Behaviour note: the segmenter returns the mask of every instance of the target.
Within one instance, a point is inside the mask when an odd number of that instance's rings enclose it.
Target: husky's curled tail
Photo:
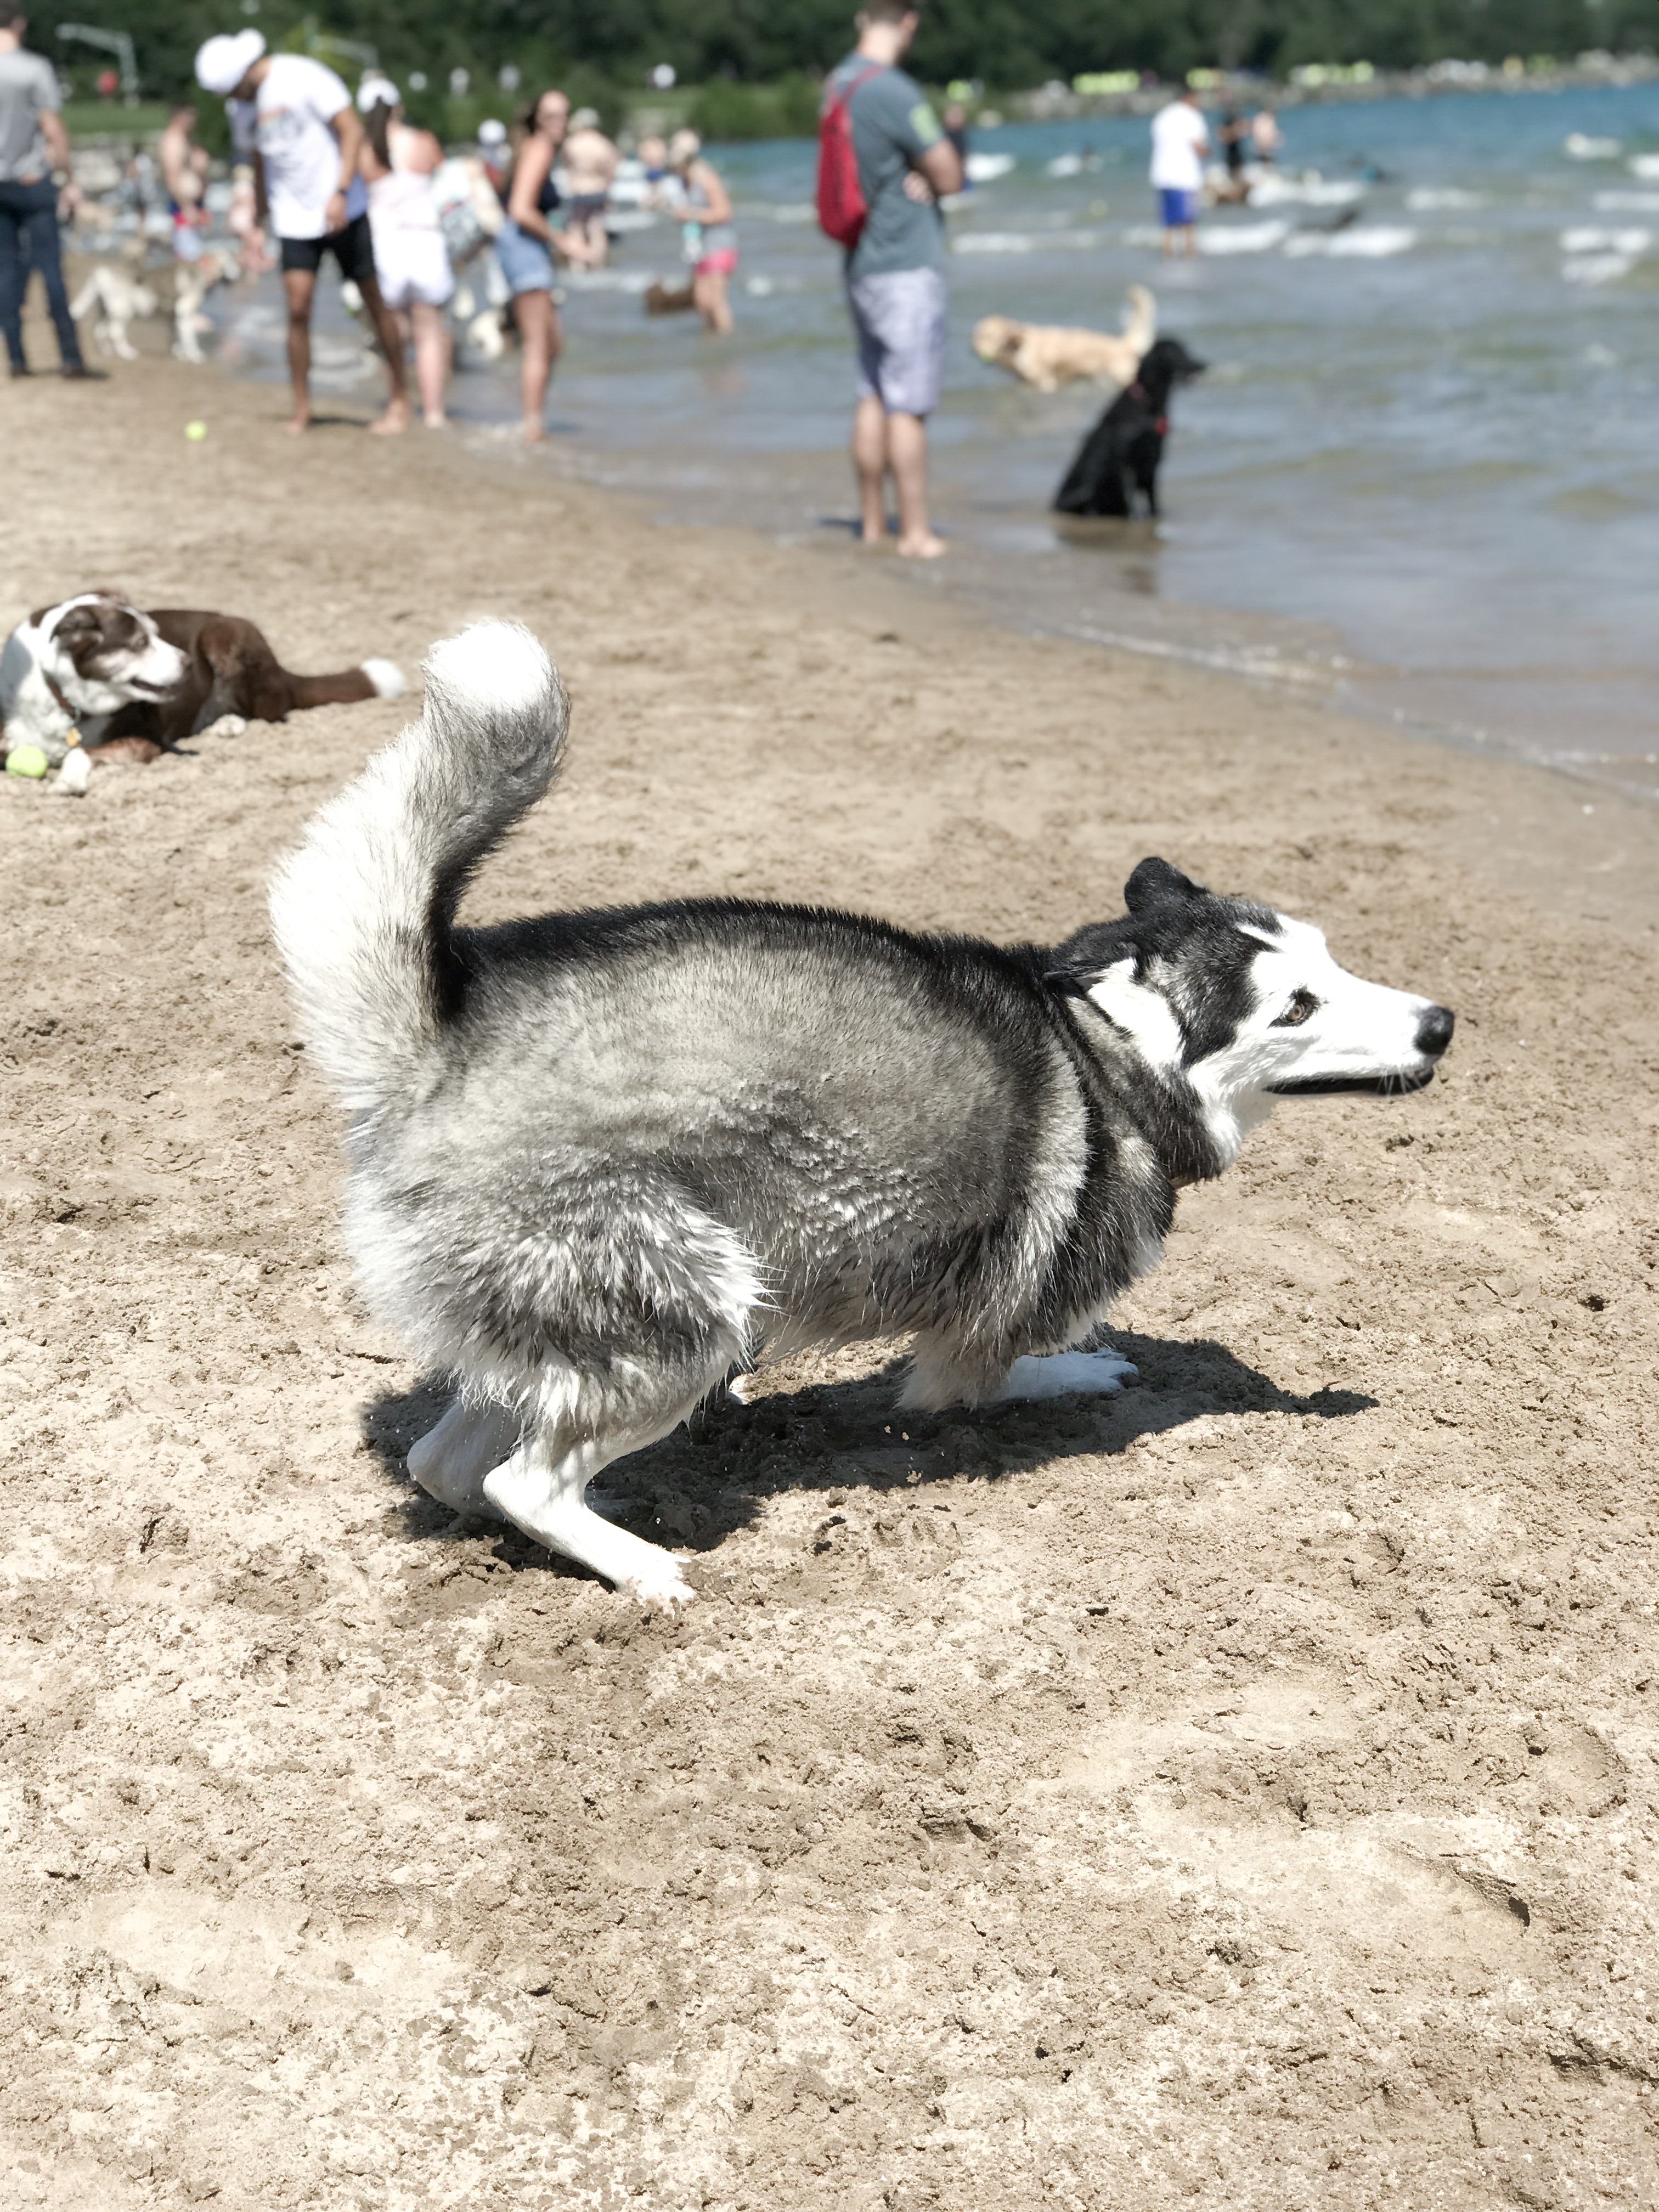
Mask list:
[[[546,791],[558,764],[568,723],[567,700],[552,663],[533,636],[520,625],[483,622],[436,646],[426,665],[424,714],[309,823],[302,843],[281,867],[270,897],[275,935],[301,1010],[304,1042],[351,1110],[366,1109],[420,1083],[457,1001],[461,979],[451,929],[467,879],[509,828]]]

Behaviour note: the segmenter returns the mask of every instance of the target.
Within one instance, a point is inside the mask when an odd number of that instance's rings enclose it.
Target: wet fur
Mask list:
[[[1128,288],[1129,310],[1122,332],[1115,335],[1079,327],[1035,325],[998,315],[982,317],[974,328],[972,341],[975,355],[988,365],[1001,367],[1041,392],[1053,392],[1077,380],[1127,386],[1157,335],[1157,307],[1152,294],[1140,284]]]
[[[1204,368],[1177,339],[1160,339],[1147,353],[1132,382],[1100,418],[1075,457],[1054,501],[1056,511],[1079,515],[1128,517],[1135,514],[1138,495],[1151,517],[1158,514],[1157,482],[1167,434],[1169,409],[1173,390],[1203,373]]]

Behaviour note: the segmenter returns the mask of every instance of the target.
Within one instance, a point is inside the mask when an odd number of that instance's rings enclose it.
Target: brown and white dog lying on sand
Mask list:
[[[142,611],[108,592],[91,592],[39,611],[14,629],[0,653],[0,750],[36,744],[56,765],[77,737],[96,763],[149,761],[196,733],[240,734],[249,720],[281,721],[295,710],[404,694],[402,672],[388,660],[372,659],[339,673],[307,677],[285,671],[258,628],[240,617],[185,611]]]
[[[1040,391],[1050,393],[1073,381],[1093,381],[1127,388],[1157,335],[1157,310],[1155,298],[1145,286],[1128,287],[1129,312],[1121,333],[1116,336],[1082,328],[1024,324],[997,314],[983,318],[974,326],[973,349],[982,362],[1005,368]]]

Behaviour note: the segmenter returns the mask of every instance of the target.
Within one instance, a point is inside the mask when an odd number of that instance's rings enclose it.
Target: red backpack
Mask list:
[[[881,72],[884,65],[875,64],[860,73],[840,90],[832,82],[821,112],[816,203],[819,225],[830,239],[849,249],[856,246],[869,213],[860,179],[850,112],[850,100],[865,83]]]

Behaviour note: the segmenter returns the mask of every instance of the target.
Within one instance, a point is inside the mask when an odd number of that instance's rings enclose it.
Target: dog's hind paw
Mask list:
[[[1069,1395],[1105,1395],[1121,1390],[1126,1379],[1138,1376],[1136,1366],[1110,1351],[1071,1352],[1048,1357],[1027,1357],[1016,1360],[994,1396],[997,1401],[1045,1400]]]
[[[244,735],[248,726],[247,720],[239,714],[228,713],[220,716],[200,733],[210,737],[234,738]]]

